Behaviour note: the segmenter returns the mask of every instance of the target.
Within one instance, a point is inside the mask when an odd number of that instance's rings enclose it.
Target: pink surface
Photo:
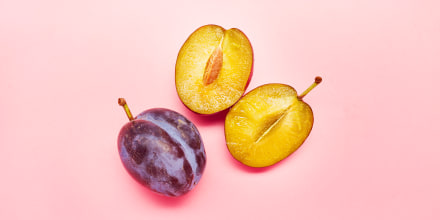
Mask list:
[[[440,78],[440,1],[392,0],[355,1],[351,0],[319,1],[255,1],[224,0],[211,3],[207,1],[166,1],[42,0],[38,1],[2,0],[0,6],[0,219],[403,219],[440,219],[440,194],[439,89],[436,85]],[[315,124],[310,136],[299,150],[278,165],[264,169],[249,169],[236,162],[229,154],[225,145],[222,116],[200,117],[188,111],[180,102],[174,89],[174,65],[180,46],[197,27],[211,23],[227,28],[238,27],[249,37],[254,49],[255,61],[253,78],[247,91],[262,84],[274,82],[289,83],[300,92],[307,88],[317,74],[325,79],[306,99],[315,112]],[[204,175],[195,189],[184,197],[173,199],[158,196],[141,187],[125,171],[119,159],[116,144],[117,133],[127,119],[116,101],[120,97],[126,97],[134,115],[150,107],[165,107],[181,112],[198,126],[205,144],[208,162]]]

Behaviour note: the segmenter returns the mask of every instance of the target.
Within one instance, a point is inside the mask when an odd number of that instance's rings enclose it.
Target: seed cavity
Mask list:
[[[257,134],[258,139],[254,142],[256,143],[260,142],[277,124],[281,122],[284,117],[288,114],[289,110],[290,107],[286,109],[273,117],[268,118],[264,124],[264,126],[258,136]]]

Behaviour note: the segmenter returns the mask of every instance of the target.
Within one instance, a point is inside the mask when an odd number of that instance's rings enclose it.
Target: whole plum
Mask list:
[[[172,110],[161,108],[150,109],[145,111],[133,118],[124,99],[119,99],[118,102],[125,110],[130,121],[123,126],[118,136],[118,149],[122,163],[133,178],[153,191],[163,195],[174,197],[183,195],[191,190],[200,180],[206,165],[206,155],[203,143],[199,132],[193,123],[182,115]]]

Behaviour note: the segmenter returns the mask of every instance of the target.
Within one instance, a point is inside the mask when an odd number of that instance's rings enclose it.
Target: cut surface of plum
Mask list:
[[[228,30],[216,25],[207,25],[199,28],[192,33],[180,49],[176,63],[175,74],[175,81],[177,93],[183,104],[196,113],[205,114],[212,114],[226,109],[233,105],[242,96],[251,77],[253,62],[253,53],[251,45],[248,39],[240,29],[233,28]]]
[[[225,133],[226,143],[229,151],[233,157],[245,165],[253,167],[265,167],[270,166],[284,159],[300,147],[309,135],[313,126],[314,120],[313,112],[310,106],[301,99],[308,93],[304,93],[298,96],[296,90],[289,85],[272,83],[260,86],[256,88],[248,93],[234,105],[228,113],[225,120]],[[315,87],[322,79],[317,77],[314,84],[310,88]]]

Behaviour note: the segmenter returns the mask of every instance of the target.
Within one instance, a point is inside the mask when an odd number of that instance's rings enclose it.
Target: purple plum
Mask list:
[[[203,143],[199,132],[193,123],[182,115],[172,110],[161,108],[154,108],[145,111],[133,118],[128,108],[125,100],[121,98],[118,101],[124,108],[130,121],[124,125],[120,131],[118,138],[118,149],[122,163],[130,175],[140,183],[153,191],[166,196],[175,197],[183,195],[193,189],[200,180],[206,165],[206,155]]]

